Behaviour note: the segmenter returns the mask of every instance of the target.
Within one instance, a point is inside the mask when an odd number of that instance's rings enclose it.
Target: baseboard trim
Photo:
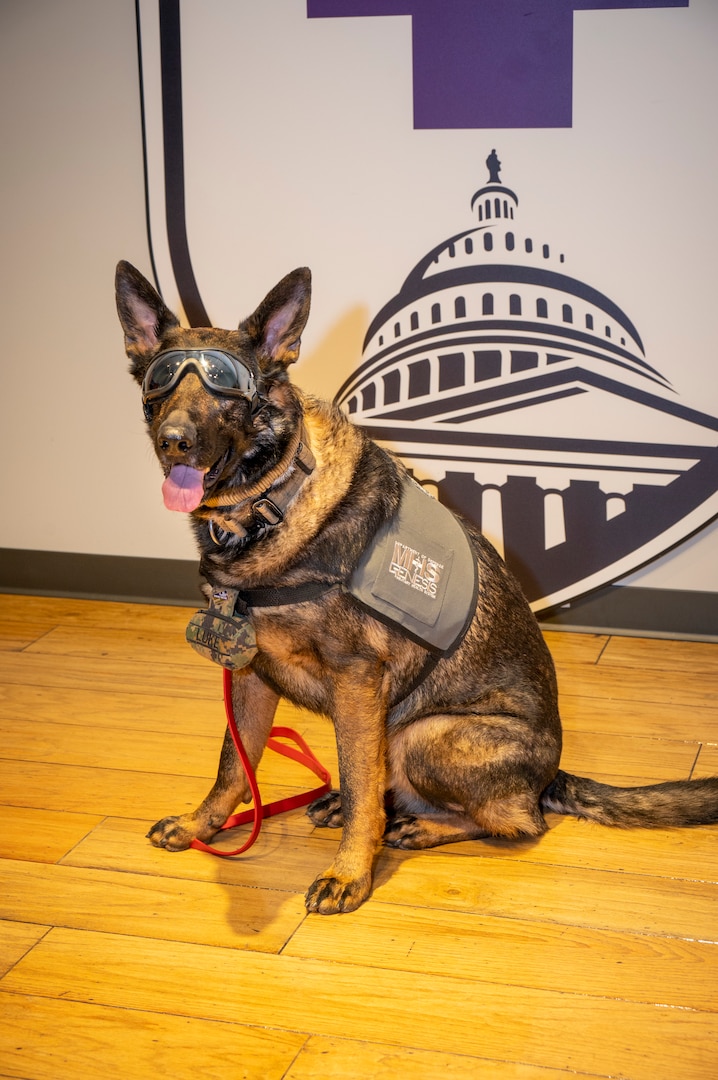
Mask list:
[[[718,593],[687,590],[669,590],[636,587],[608,586],[550,612],[539,614],[539,623],[546,629],[559,629],[578,632],[613,633],[632,636],[683,638],[693,640],[718,641]]]
[[[198,561],[103,555],[0,548],[0,591],[14,593],[175,605],[196,605],[202,601]]]
[[[0,592],[189,606],[201,603],[199,564],[194,561],[0,548]],[[718,641],[718,593],[708,592],[609,586],[538,617],[545,629]]]

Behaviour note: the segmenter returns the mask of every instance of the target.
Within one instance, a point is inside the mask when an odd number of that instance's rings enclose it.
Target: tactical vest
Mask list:
[[[467,533],[454,514],[408,477],[404,479],[401,505],[394,517],[382,527],[366,551],[346,586],[347,591],[369,611],[382,621],[396,627],[434,654],[448,656],[460,644],[473,618],[478,594],[478,572],[476,556]]]

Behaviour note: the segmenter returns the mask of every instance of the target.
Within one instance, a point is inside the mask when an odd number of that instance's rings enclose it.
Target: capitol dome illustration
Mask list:
[[[563,253],[522,224],[517,193],[501,181],[501,164],[494,150],[487,160],[489,179],[471,198],[472,225],[432,249],[412,270],[397,293],[378,313],[367,330],[360,365],[338,390],[335,400],[373,439],[401,456],[420,483],[429,485],[440,500],[478,524],[517,574],[535,610],[544,610],[611,581],[653,558],[706,522],[716,512],[718,420],[682,403],[676,390],[650,362],[637,328],[616,301],[571,275]]]

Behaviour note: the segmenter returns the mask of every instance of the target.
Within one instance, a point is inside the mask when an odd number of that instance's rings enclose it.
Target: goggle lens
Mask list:
[[[173,350],[160,354],[150,365],[143,380],[142,393],[144,403],[162,398],[169,394],[188,371],[193,371],[208,389],[216,393],[231,396],[241,396],[253,401],[257,393],[256,383],[252,372],[237,358],[230,354],[214,350]]]

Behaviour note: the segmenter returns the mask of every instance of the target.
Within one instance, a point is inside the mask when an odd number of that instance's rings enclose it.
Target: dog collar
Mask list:
[[[255,540],[263,538],[269,531],[282,523],[288,508],[315,467],[315,459],[303,436],[303,428],[297,434],[284,457],[272,471],[258,484],[238,487],[206,499],[202,505],[210,509],[208,528],[211,540],[220,548],[232,539],[244,547]],[[242,523],[233,521],[222,511],[230,511],[245,504],[249,512],[248,519]],[[294,465],[293,471],[286,482],[271,486]],[[215,515],[223,520],[221,526],[215,519]]]

